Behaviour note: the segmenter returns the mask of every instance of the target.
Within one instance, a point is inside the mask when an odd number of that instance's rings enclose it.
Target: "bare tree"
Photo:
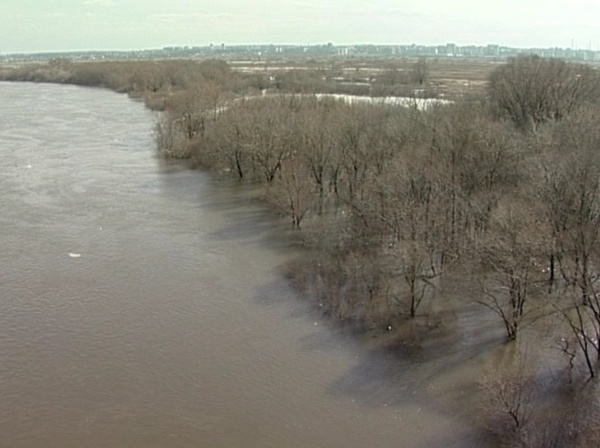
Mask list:
[[[519,127],[531,126],[535,130],[536,126],[545,122],[559,120],[573,112],[586,102],[597,98],[599,91],[598,77],[590,67],[578,64],[571,64],[559,59],[548,59],[535,56],[521,56],[509,60],[508,63],[495,69],[489,78],[488,95],[491,106],[497,113],[510,119]]]
[[[350,203],[357,198],[361,197],[362,188],[367,177],[367,170],[369,163],[369,148],[367,145],[367,122],[366,120],[369,106],[361,104],[352,104],[343,109],[344,114],[339,137],[343,179],[345,188],[342,192],[345,202]]]
[[[170,97],[168,103],[168,107],[178,118],[178,122],[182,129],[185,136],[190,140],[196,137],[204,137],[206,131],[207,121],[210,119],[216,119],[222,93],[219,86],[213,82],[207,82],[200,80],[191,84],[183,91]]]
[[[168,112],[163,112],[157,121],[154,130],[154,137],[159,152],[166,158],[179,159],[186,159],[191,156],[190,147],[186,145],[184,145],[178,128],[176,119],[172,113]]]
[[[363,217],[365,224],[369,229],[364,231],[370,235],[369,246],[375,245],[380,248],[380,257],[385,261],[387,277],[392,279],[391,286],[386,294],[387,300],[391,302],[391,309],[398,309],[414,318],[426,294],[433,286],[432,280],[441,275],[442,268],[438,254],[440,247],[440,232],[435,218],[440,205],[436,200],[436,187],[428,162],[427,153],[421,148],[406,149],[411,159],[404,158],[404,154],[397,154],[395,158],[390,158],[381,173],[375,171],[366,185],[364,201],[354,200],[355,211]]]
[[[267,184],[273,181],[281,168],[283,160],[293,153],[293,145],[297,140],[295,136],[297,129],[293,124],[292,116],[288,107],[292,104],[284,97],[276,99],[261,99],[253,100],[252,105],[255,109],[255,113],[251,115],[252,124],[248,142],[251,148],[255,171],[258,180]]]
[[[525,428],[529,424],[532,414],[535,391],[535,385],[533,373],[529,369],[530,362],[527,355],[515,349],[507,352],[502,357],[491,361],[483,373],[480,385],[482,390],[481,407],[486,418],[488,427],[507,441],[509,446],[518,446],[523,440],[526,433]]]
[[[271,203],[275,204],[277,208],[291,217],[293,227],[299,227],[306,214],[313,206],[313,189],[308,166],[301,157],[295,156],[286,159],[282,162],[280,174],[272,184],[269,189],[267,197]]]
[[[421,58],[412,65],[410,73],[411,81],[421,86],[426,83],[429,73],[429,66],[425,58]]]
[[[297,152],[303,156],[309,169],[310,175],[313,179],[316,186],[317,196],[317,210],[319,214],[323,213],[326,196],[330,194],[337,195],[340,169],[339,146],[335,137],[340,122],[335,118],[340,107],[344,107],[343,103],[327,100],[320,100],[310,103],[301,114],[301,120],[299,126],[301,138]]]
[[[508,339],[515,339],[526,312],[525,306],[535,283],[535,267],[541,252],[541,244],[537,233],[539,229],[535,229],[535,215],[530,204],[514,200],[496,209],[492,218],[491,228],[487,238],[479,249],[481,265],[480,283],[483,295],[478,302],[492,311],[500,317],[505,327]]]
[[[595,298],[592,303],[587,305],[581,303],[571,290],[565,292],[562,297],[564,301],[557,308],[572,333],[573,339],[578,347],[580,352],[584,359],[587,370],[591,379],[595,377],[597,364],[600,359],[600,325],[598,317],[596,314],[598,302]],[[572,351],[572,357],[576,356],[577,352]]]

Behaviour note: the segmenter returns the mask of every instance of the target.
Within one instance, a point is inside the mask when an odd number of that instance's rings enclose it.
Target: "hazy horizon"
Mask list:
[[[500,0],[490,6],[474,0],[407,0],[401,1],[385,0],[329,1],[325,4],[322,0],[273,1],[267,0],[230,0],[226,3],[202,0],[155,0],[150,3],[140,0],[49,0],[43,3],[38,0],[4,0],[3,14],[0,18],[0,52],[4,54],[96,50],[128,50],[183,46],[262,44],[278,44],[311,45],[331,42],[336,45],[363,44],[411,44],[434,45],[452,42],[458,45],[483,45],[492,43],[514,47],[570,47],[600,50],[600,30],[597,26],[597,18],[600,14],[600,0]]]

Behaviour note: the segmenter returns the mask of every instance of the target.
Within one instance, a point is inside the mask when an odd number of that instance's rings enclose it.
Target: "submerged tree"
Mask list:
[[[515,339],[526,312],[525,307],[535,282],[535,268],[541,253],[540,229],[536,227],[536,215],[532,209],[532,205],[522,201],[514,200],[498,208],[493,215],[489,234],[480,249],[481,265],[480,284],[482,288],[483,296],[478,301],[500,317],[505,327],[508,339]]]
[[[289,216],[294,227],[299,227],[306,214],[313,206],[314,197],[310,173],[306,162],[300,157],[296,156],[285,159],[281,165],[280,174],[270,186],[267,196],[269,202],[275,205],[277,209],[281,210],[283,214]]]

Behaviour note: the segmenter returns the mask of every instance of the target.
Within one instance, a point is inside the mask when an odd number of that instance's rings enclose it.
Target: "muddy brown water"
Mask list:
[[[464,411],[464,398],[473,388],[472,372],[481,362],[476,344],[463,351],[464,341],[450,344],[437,356],[392,356],[374,344],[348,336],[315,313],[284,279],[279,267],[291,256],[279,241],[277,227],[259,206],[232,187],[217,184],[206,174],[165,163],[155,156],[152,129],[156,117],[139,103],[109,91],[68,86],[0,83],[0,447],[449,447],[480,446],[481,438]],[[468,325],[459,329],[468,339]]]

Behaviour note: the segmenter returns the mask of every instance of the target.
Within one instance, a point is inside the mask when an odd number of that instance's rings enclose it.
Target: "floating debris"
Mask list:
[[[77,253],[68,253],[69,257],[74,258],[80,258],[81,256],[81,254]]]

